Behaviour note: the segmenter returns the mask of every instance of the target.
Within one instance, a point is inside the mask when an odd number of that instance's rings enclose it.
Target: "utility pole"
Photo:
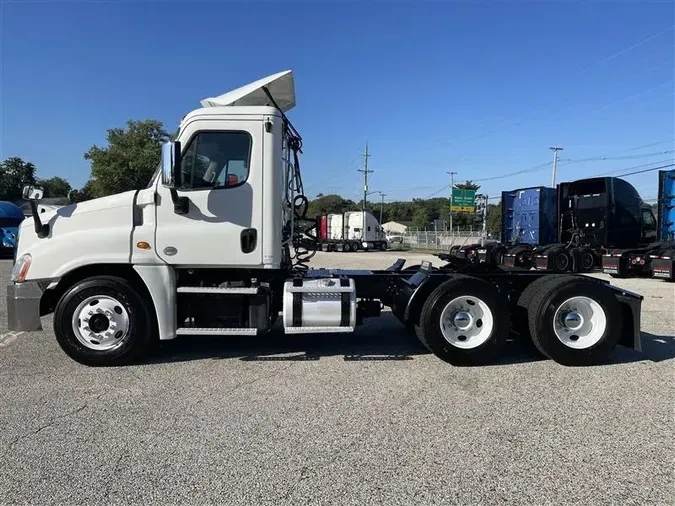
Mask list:
[[[366,201],[368,193],[368,174],[375,171],[368,169],[368,158],[371,156],[368,151],[368,142],[366,142],[365,149],[365,153],[361,154],[364,158],[364,169],[358,169],[358,171],[364,173],[364,189],[362,211],[362,238],[364,241],[366,237],[365,233],[366,223]]]
[[[480,196],[482,201],[482,225],[481,242],[484,247],[487,237],[487,214],[488,200],[488,196],[489,195],[485,194]]]
[[[453,213],[452,209],[453,203],[453,196],[454,180],[454,176],[457,172],[451,171],[446,173],[450,175],[451,182],[450,187],[450,216],[449,214],[450,230],[451,234],[454,234],[453,229]]]
[[[558,157],[558,151],[560,151],[564,149],[561,147],[554,146],[549,148],[549,149],[553,150],[554,154],[553,164],[552,175],[552,183],[551,185],[554,189],[556,186],[556,173]]]
[[[382,226],[383,210],[383,206],[384,198],[386,195],[385,193],[379,192],[378,192],[381,198],[380,213],[379,219],[380,227]]]

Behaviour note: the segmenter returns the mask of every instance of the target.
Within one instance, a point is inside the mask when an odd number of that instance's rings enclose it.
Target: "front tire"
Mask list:
[[[430,294],[421,311],[419,322],[415,329],[419,339],[429,350],[442,360],[455,365],[476,365],[488,363],[499,353],[509,335],[510,325],[508,302],[496,289],[493,285],[483,280],[469,276],[457,275],[439,286]]]
[[[58,344],[69,357],[82,364],[90,366],[113,366],[129,364],[144,356],[149,346],[153,330],[150,306],[127,279],[111,276],[97,276],[80,281],[66,291],[57,304],[54,314],[54,330]]]

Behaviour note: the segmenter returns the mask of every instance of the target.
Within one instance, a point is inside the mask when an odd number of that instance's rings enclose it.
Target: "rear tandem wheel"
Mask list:
[[[594,280],[580,276],[559,276],[544,276],[531,284],[523,293],[518,302],[520,309],[525,311],[527,319],[526,328],[533,343],[543,355],[563,365],[589,365],[601,363],[609,356],[618,342],[622,329],[622,317],[620,305],[608,287]]]
[[[439,358],[454,365],[475,365],[488,363],[498,354],[507,339],[510,330],[508,302],[491,283],[470,276],[456,275],[436,288],[428,297],[422,308],[418,324],[415,327],[416,334],[422,343]]]

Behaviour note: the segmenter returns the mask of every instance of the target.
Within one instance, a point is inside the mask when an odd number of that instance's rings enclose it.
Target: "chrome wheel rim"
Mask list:
[[[554,315],[553,326],[554,332],[559,341],[567,347],[578,350],[591,348],[601,340],[607,327],[607,317],[601,305],[593,299],[585,296],[577,296],[566,300],[558,307]]]
[[[487,342],[493,330],[495,322],[492,312],[487,304],[482,300],[473,296],[460,296],[448,302],[441,313],[440,320],[440,326],[441,332],[446,341],[453,346],[462,349],[474,349]]]
[[[121,302],[112,297],[104,295],[89,296],[79,304],[73,314],[72,321],[72,329],[78,341],[87,348],[97,351],[108,351],[119,347],[125,340],[129,334],[130,326],[129,314]]]

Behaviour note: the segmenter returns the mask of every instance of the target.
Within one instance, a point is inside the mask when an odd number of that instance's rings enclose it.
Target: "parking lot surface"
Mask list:
[[[538,358],[517,341],[509,344],[502,359],[493,366],[454,368],[425,351],[391,315],[369,321],[353,335],[286,336],[279,330],[264,338],[186,338],[162,345],[145,364],[116,368],[88,368],[68,359],[55,342],[49,317],[43,318],[44,332],[8,334],[4,297],[12,262],[0,262],[0,504],[134,504],[335,505],[490,504],[635,504],[668,505],[675,503],[674,451],[675,433],[675,285],[655,280],[612,280],[616,284],[643,295],[643,353],[618,348],[605,366],[571,368]],[[438,258],[409,253],[320,253],[311,263],[317,267],[385,268],[401,255],[411,263]]]

